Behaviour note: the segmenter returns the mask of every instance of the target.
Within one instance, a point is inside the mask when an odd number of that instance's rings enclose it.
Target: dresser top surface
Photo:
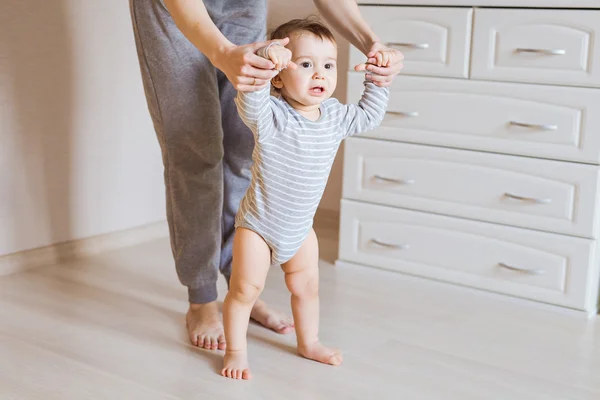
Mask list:
[[[427,6],[478,6],[493,7],[546,8],[585,8],[600,9],[600,0],[359,0],[358,3],[364,5],[404,5]]]

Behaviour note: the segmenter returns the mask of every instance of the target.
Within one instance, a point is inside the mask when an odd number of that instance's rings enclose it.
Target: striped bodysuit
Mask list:
[[[234,226],[250,229],[260,235],[271,249],[271,264],[283,264],[294,256],[307,237],[312,227],[314,215],[321,199],[336,154],[341,141],[346,137],[373,129],[381,123],[386,111],[389,92],[388,88],[381,88],[369,82],[365,82],[365,90],[358,104],[344,105],[332,98],[325,100],[320,107],[321,114],[319,119],[313,122],[301,115],[283,99],[271,96],[269,86],[257,92],[239,92],[235,100],[241,120],[253,131],[255,139],[251,183],[241,202]]]

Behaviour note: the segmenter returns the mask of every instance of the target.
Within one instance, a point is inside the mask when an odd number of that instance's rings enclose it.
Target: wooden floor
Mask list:
[[[254,380],[250,382],[230,381],[218,375],[223,353],[199,350],[189,345],[183,327],[187,296],[175,277],[168,240],[161,240],[75,262],[40,269],[0,279],[0,399],[75,399],[272,399],[276,400],[339,399],[504,399],[600,399],[600,320],[553,312],[448,285],[434,283],[378,270],[356,267],[332,267],[337,241],[332,231],[324,229],[320,237],[322,256],[322,340],[345,350],[345,364],[334,369],[295,356],[293,335],[282,337],[252,324],[248,335]],[[263,299],[288,310],[288,296],[279,270],[272,270]],[[221,281],[221,296],[226,291]]]

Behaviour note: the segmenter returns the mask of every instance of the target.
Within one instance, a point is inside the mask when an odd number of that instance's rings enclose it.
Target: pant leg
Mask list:
[[[224,185],[224,199],[222,221],[222,241],[220,265],[221,272],[228,278],[231,272],[232,250],[235,218],[242,198],[246,192],[250,182],[250,168],[252,164],[252,153],[254,145],[254,139],[251,131],[244,124],[240,118],[233,100],[237,93],[224,74],[219,71],[218,76],[223,131],[224,157],[223,163]],[[220,26],[221,30],[228,39],[238,45],[251,43],[265,40],[266,34],[266,5],[260,1],[254,1],[256,15],[263,15],[262,19],[258,18],[252,27],[248,27],[225,23]],[[256,7],[265,7],[262,13],[257,12]]]
[[[188,288],[189,301],[193,303],[204,303],[217,300],[217,282],[221,243],[221,218],[223,206],[223,137],[216,70],[205,56],[200,53],[181,33],[160,0],[130,0],[130,7],[143,82],[149,109],[162,152],[167,206],[167,215],[170,231],[171,245],[179,281]]]

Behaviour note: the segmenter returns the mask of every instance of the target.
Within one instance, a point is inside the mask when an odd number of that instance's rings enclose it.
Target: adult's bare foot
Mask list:
[[[216,301],[204,304],[190,304],[188,312],[186,316],[186,323],[191,343],[196,346],[207,349],[214,350],[225,350],[226,346],[223,325]]]
[[[261,300],[257,300],[251,312],[251,318],[265,327],[281,334],[290,334],[294,329],[294,323],[292,318],[284,313],[273,310],[268,307],[265,302]]]

